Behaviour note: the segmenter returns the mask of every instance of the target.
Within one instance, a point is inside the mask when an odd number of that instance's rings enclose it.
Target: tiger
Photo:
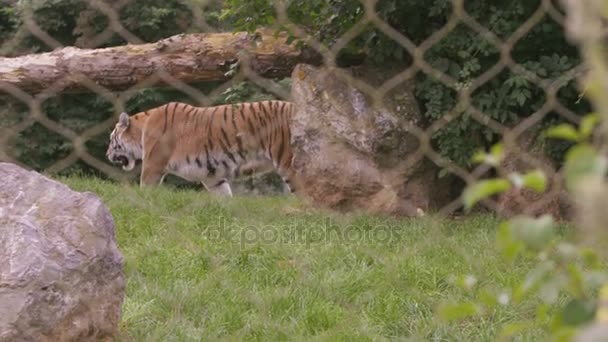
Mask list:
[[[110,135],[110,141],[106,154],[111,163],[120,165],[126,172],[132,170],[141,161],[140,187],[161,184],[167,174],[172,174],[191,182],[200,182],[207,191],[233,197],[231,182],[241,176],[276,171],[283,181],[283,192],[295,193],[297,189],[296,175],[293,166],[294,153],[292,149],[290,123],[296,108],[292,102],[276,100],[263,101],[200,107],[180,102],[171,102],[130,116],[123,111],[119,116],[118,121]]]

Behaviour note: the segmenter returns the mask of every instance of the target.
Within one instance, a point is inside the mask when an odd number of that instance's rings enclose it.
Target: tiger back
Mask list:
[[[290,122],[295,110],[293,103],[284,101],[271,100],[258,102],[222,105],[210,107],[198,107],[183,103],[172,102],[129,117],[126,113],[122,113],[112,133],[107,153],[108,159],[123,166],[127,170],[132,169],[137,159],[142,161],[140,181],[141,186],[160,184],[166,174],[172,174],[193,182],[201,182],[208,191],[232,195],[230,182],[242,174],[253,173],[257,170],[267,171],[274,168],[285,182],[286,191],[295,191],[295,173],[292,167],[293,154],[291,146]]]

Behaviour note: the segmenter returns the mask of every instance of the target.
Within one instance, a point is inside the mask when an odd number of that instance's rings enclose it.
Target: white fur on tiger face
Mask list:
[[[137,127],[131,127],[129,117],[126,113],[121,113],[119,120],[110,136],[110,143],[106,153],[107,158],[113,163],[121,165],[124,170],[129,171],[135,167],[137,161],[143,160],[142,159],[141,129]],[[128,131],[129,135],[124,133]]]

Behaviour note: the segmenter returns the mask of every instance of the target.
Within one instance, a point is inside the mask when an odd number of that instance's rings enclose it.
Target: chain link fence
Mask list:
[[[559,56],[532,61],[525,60],[518,46],[535,32],[549,29],[547,21],[560,27],[565,26],[566,16],[558,1],[538,0],[529,16],[506,34],[496,34],[497,27],[508,24],[499,18],[491,19],[496,12],[488,13],[489,26],[470,14],[470,2],[455,0],[442,2],[449,15],[432,34],[415,40],[395,28],[395,18],[387,21],[382,1],[362,0],[358,5],[362,10],[352,25],[328,42],[290,17],[295,1],[277,1],[272,3],[275,19],[267,23],[271,30],[282,29],[290,33],[277,36],[287,42],[290,35],[309,49],[322,67],[331,68],[337,76],[364,94],[377,106],[383,106],[388,96],[402,84],[414,84],[425,91],[453,96],[447,110],[432,111],[432,94],[411,91],[418,98],[419,120],[414,124],[403,123],[403,129],[417,140],[417,148],[409,153],[400,166],[406,168],[427,159],[436,166],[434,179],[449,177],[459,184],[458,191],[430,211],[452,216],[462,213],[463,203],[460,193],[466,185],[487,177],[539,169],[545,172],[550,185],[545,193],[537,195],[515,191],[498,198],[480,201],[483,211],[508,215],[520,212],[538,214],[552,211],[549,207],[557,202],[560,207],[569,200],[564,190],[561,157],[549,158],[537,142],[548,125],[563,122],[577,124],[590,109],[575,88],[576,80],[589,69],[577,56],[562,65]],[[161,63],[150,63],[151,67],[145,75],[118,75],[97,70],[93,64],[88,73],[68,60],[85,50],[69,50],[60,28],[48,33],[37,20],[44,6],[34,2],[21,2],[20,11],[0,13],[0,60],[0,161],[13,163],[54,176],[87,175],[135,185],[140,171],[124,172],[103,157],[120,112],[136,113],[127,108],[138,108],[143,111],[171,101],[182,101],[202,106],[272,98],[292,101],[289,83],[263,74],[256,59],[245,51],[240,51],[236,60],[231,59],[217,70],[223,74],[209,82],[189,82]],[[159,44],[130,31],[133,22],[124,23],[124,12],[133,0],[82,0],[85,5],[76,16],[80,38],[74,44],[101,53],[127,42],[135,55],[139,45],[161,50],[172,42],[162,39]],[[371,84],[341,65],[344,51],[371,28],[380,41],[389,41],[406,56],[392,68],[381,84]],[[441,65],[442,58],[427,61],[434,47],[445,42],[456,30],[465,30],[483,42],[492,53],[493,63],[465,72],[465,66]],[[199,33],[218,34],[226,29],[216,15],[209,15],[209,10],[223,7],[222,1],[176,1],[188,15],[172,17],[185,35]],[[126,186],[124,191],[108,200],[109,206],[120,205],[153,211],[166,220],[165,225],[180,227],[184,225],[177,213],[193,214],[201,203],[182,203],[179,208],[158,206],[150,197],[154,194],[139,191],[136,186]],[[40,77],[19,67],[50,62],[48,54],[43,56],[38,50],[62,53],[62,68],[51,83],[40,82],[40,90],[30,91],[31,82],[22,77]],[[489,149],[496,142],[504,142],[505,162],[494,167],[454,160],[451,147],[468,151],[462,159],[469,161],[475,148]],[[522,88],[521,95],[494,93],[497,97],[484,99],[491,102],[512,102],[506,119],[496,112],[488,113],[489,105],[479,96],[480,90],[503,86],[495,83],[497,79],[513,83],[512,88]],[[173,240],[194,254],[201,253],[201,246],[175,228],[167,239]],[[465,146],[457,146],[460,142],[442,141],[438,136],[463,122],[468,123],[457,130],[460,137],[475,136],[472,140],[463,139]],[[451,246],[466,264],[476,264],[478,257],[462,246]],[[274,234],[270,240],[275,242],[277,230],[256,231],[253,237],[234,236],[248,243],[263,239],[265,231]],[[15,31],[2,35],[10,20],[19,21]],[[251,218],[251,225],[268,226],[264,216]],[[546,46],[528,46],[535,56],[545,53]],[[379,231],[390,236],[368,236],[371,240],[391,240],[390,231]],[[16,8],[18,2],[0,0],[5,9]],[[462,59],[480,59],[483,52],[475,51]],[[112,87],[112,81],[120,77],[128,79],[119,87]],[[254,96],[242,97],[238,91],[254,92]],[[465,145],[476,139],[480,143],[474,148]],[[565,40],[555,40],[545,44],[567,44]],[[293,227],[292,234],[302,233],[302,227]],[[423,19],[412,22],[423,26],[427,24]],[[474,131],[475,127],[483,127],[485,134]],[[162,86],[163,95],[152,92]],[[343,13],[336,13],[332,20],[338,20]],[[576,100],[564,104],[563,98]],[[410,18],[396,18],[404,22]],[[302,210],[294,205],[293,211]]]
[[[370,26],[394,42],[411,57],[410,63],[406,63],[378,88],[338,68],[339,75],[379,104],[383,103],[388,93],[400,84],[414,80],[421,75],[431,78],[456,94],[454,106],[436,119],[431,119],[423,126],[411,125],[405,129],[419,139],[418,149],[404,163],[410,165],[422,159],[429,159],[438,166],[468,184],[489,173],[488,166],[468,167],[456,163],[438,151],[432,138],[454,121],[464,116],[486,127],[497,137],[503,140],[508,151],[526,164],[526,169],[541,168],[554,181],[547,194],[527,204],[541,209],[562,193],[559,169],[543,162],[526,147],[522,147],[521,137],[537,127],[550,115],[567,122],[578,123],[581,114],[569,109],[572,104],[559,102],[559,92],[585,70],[584,64],[575,65],[556,77],[543,77],[512,58],[512,50],[547,18],[563,26],[564,14],[557,3],[549,0],[542,0],[529,18],[508,36],[500,37],[467,13],[465,1],[451,1],[452,10],[444,25],[419,43],[415,43],[379,16],[376,0],[362,2],[365,13],[343,34],[328,45],[291,21],[288,12],[288,2],[275,2],[276,18],[275,27],[287,28],[293,35],[319,54],[325,67],[336,67],[337,57],[348,44]],[[124,181],[129,177],[88,148],[93,139],[108,135],[117,120],[117,114],[125,110],[125,104],[147,88],[162,84],[167,85],[188,98],[197,105],[206,106],[216,103],[221,95],[239,82],[246,81],[266,91],[271,97],[290,100],[289,89],[273,80],[257,74],[244,53],[229,80],[220,84],[209,92],[178,79],[171,71],[158,68],[147,77],[126,89],[117,90],[106,87],[90,77],[69,68],[62,75],[36,94],[21,89],[12,82],[7,74],[13,60],[6,58],[2,59],[7,75],[0,86],[8,102],[3,106],[4,117],[10,118],[16,106],[26,106],[26,114],[16,120],[6,120],[1,127],[0,159],[31,167],[16,154],[16,138],[35,125],[57,134],[62,143],[60,156],[38,169],[50,174],[56,174],[81,161],[105,176]],[[492,46],[499,53],[496,63],[464,81],[428,62],[425,57],[432,48],[454,31],[457,26],[464,27]],[[485,113],[474,98],[476,92],[505,70],[525,80],[529,87],[538,87],[544,94],[545,102],[533,112],[517,113],[518,121],[514,124],[505,122]],[[65,89],[76,82],[85,92],[96,94],[114,114],[79,131],[50,118],[43,103],[71,89]],[[144,44],[145,40],[130,32],[120,20],[121,11],[130,1],[109,2],[92,1],[87,3],[87,11],[105,18],[106,26],[101,32],[92,34],[79,44],[92,49],[103,45],[113,37],[117,36],[130,44]],[[44,50],[64,48],[64,43],[46,31],[36,21],[35,6],[22,6],[20,31],[2,44],[3,54],[14,55],[20,40],[26,33],[38,40]],[[210,3],[184,3],[192,12],[189,31],[217,32],[217,28],[207,23],[204,14]],[[462,207],[461,198],[453,198],[450,204],[437,209],[444,213],[452,213]],[[492,211],[499,210],[497,202],[486,200],[482,203]]]

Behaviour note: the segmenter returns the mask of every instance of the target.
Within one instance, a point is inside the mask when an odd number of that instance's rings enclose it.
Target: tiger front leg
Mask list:
[[[159,137],[146,131],[144,134],[143,144],[144,148],[144,156],[142,162],[142,170],[140,180],[140,186],[155,186],[161,183],[166,173],[166,168],[175,149],[175,139],[173,135],[169,133],[163,134]]]
[[[147,186],[156,186],[161,184],[163,179],[166,174],[166,167],[169,161],[169,155],[165,154],[155,154],[153,151],[145,156],[142,161],[142,169],[140,179],[140,187]]]
[[[156,186],[161,184],[163,179],[165,175],[163,169],[157,167],[144,165],[141,172],[140,179],[140,187],[149,186]]]
[[[155,186],[161,184],[166,174],[166,167],[169,161],[169,157],[166,155],[150,153],[143,159],[142,164],[142,169],[140,179],[140,186]]]

